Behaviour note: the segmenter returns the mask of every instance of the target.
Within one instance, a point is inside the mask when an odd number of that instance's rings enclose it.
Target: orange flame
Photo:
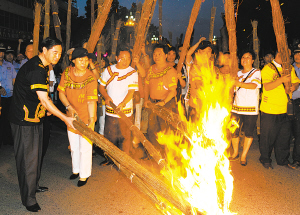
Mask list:
[[[214,67],[206,57],[198,53],[196,56],[196,63],[193,71],[196,76],[201,78],[202,82],[201,87],[197,90],[199,100],[201,104],[198,104],[197,113],[199,119],[194,123],[188,122],[185,134],[180,134],[170,131],[166,133],[160,132],[158,135],[158,142],[166,147],[166,160],[169,170],[161,170],[161,173],[171,182],[174,187],[178,187],[185,196],[181,197],[187,200],[191,205],[193,214],[200,212],[203,214],[232,214],[229,209],[233,188],[233,180],[228,159],[225,155],[226,148],[228,147],[229,142],[226,136],[227,132],[227,125],[230,121],[231,101],[231,95],[230,90],[232,87],[232,80],[217,76]],[[162,212],[166,214],[174,214],[170,211],[175,209],[168,205],[166,211]],[[186,120],[183,114],[182,108],[179,104],[179,109],[181,120]]]

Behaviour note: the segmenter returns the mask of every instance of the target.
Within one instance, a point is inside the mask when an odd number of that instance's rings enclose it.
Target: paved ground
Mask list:
[[[76,186],[77,180],[71,182],[68,178],[71,173],[71,158],[67,148],[68,144],[67,136],[63,126],[59,123],[56,123],[51,134],[50,143],[45,159],[40,182],[41,186],[48,186],[50,191],[43,193],[37,193],[37,200],[43,210],[38,214],[90,214],[113,215],[117,214],[140,215],[144,215],[161,214],[148,198],[144,195],[122,174],[110,167],[100,167],[99,164],[103,158],[99,155],[93,158],[93,168],[92,175],[86,185],[80,188]],[[278,166],[273,162],[274,166],[274,170],[266,170],[258,161],[259,154],[257,140],[255,139],[248,156],[248,164],[245,168],[237,162],[232,162],[232,173],[234,177],[234,184],[233,199],[231,205],[231,210],[239,214],[261,214],[265,215],[300,214],[300,206],[299,201],[300,189],[299,170],[291,170],[287,168]],[[0,149],[0,214],[30,214],[21,203],[20,198],[13,150],[12,146],[3,145]]]

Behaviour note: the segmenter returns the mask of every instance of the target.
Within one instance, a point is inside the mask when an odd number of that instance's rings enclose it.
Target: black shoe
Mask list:
[[[273,169],[273,167],[271,163],[262,163],[263,167],[267,169]]]
[[[75,174],[73,173],[69,178],[70,180],[74,180],[74,179],[78,178],[79,174],[80,173]]]
[[[237,156],[233,158],[234,157],[229,157],[228,160],[231,161],[235,161],[239,159],[239,153]]]
[[[294,169],[298,169],[300,166],[300,162],[296,161],[292,164],[288,164],[288,167]]]
[[[48,187],[43,187],[39,186],[36,190],[36,194],[37,193],[48,191]]]
[[[26,209],[29,211],[33,212],[37,212],[42,209],[40,207],[37,202],[36,204],[35,204],[31,206],[26,206]]]
[[[247,166],[247,160],[245,161],[240,161],[240,164],[243,166]]]
[[[88,179],[87,177],[85,181],[83,181],[79,180],[77,184],[78,188],[79,187],[83,186],[87,183]]]

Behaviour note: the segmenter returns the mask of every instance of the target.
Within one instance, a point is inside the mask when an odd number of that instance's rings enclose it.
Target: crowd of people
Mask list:
[[[151,103],[178,114],[178,104],[183,105],[186,119],[196,123],[204,101],[199,96],[204,83],[200,70],[207,67],[220,78],[232,81],[234,88],[231,116],[240,126],[228,137],[231,144],[229,160],[233,162],[238,160],[242,166],[247,166],[247,155],[253,141],[257,125],[260,124],[259,142],[260,156],[259,160],[266,169],[273,169],[271,155],[274,148],[276,164],[294,169],[300,167],[300,87],[300,45],[292,50],[293,61],[290,75],[283,75],[281,54],[277,52],[273,55],[269,53],[264,57],[260,68],[254,68],[253,64],[256,56],[252,50],[246,50],[240,53],[240,69],[233,78],[230,68],[229,52],[217,53],[211,43],[202,37],[197,43],[188,49],[181,71],[177,72],[178,63],[181,55],[182,46],[176,47],[166,44],[156,44],[150,53],[143,44],[140,57],[133,56],[130,47],[123,45],[118,46],[115,59],[109,63],[106,56],[102,56],[102,61],[98,63],[95,54],[88,52],[84,43],[82,47],[72,48],[66,52],[69,58],[69,66],[61,73],[60,82],[56,79],[53,69],[62,56],[62,44],[58,39],[47,38],[42,41],[37,56],[33,56],[33,45],[29,44],[26,48],[24,57],[18,48],[17,54],[10,48],[0,44],[0,73],[1,115],[0,119],[1,131],[1,143],[14,145],[16,164],[22,203],[28,211],[37,212],[41,209],[36,200],[36,192],[43,192],[49,189],[39,185],[42,163],[49,141],[51,126],[48,117],[52,114],[66,123],[72,162],[72,173],[68,179],[73,180],[79,178],[77,186],[81,187],[85,185],[92,173],[92,165],[93,143],[73,127],[73,121],[77,116],[91,129],[101,134],[126,154],[133,156],[136,148],[140,146],[139,142],[116,112],[114,106],[121,111],[140,129],[159,152],[165,158],[165,148],[157,142],[157,132],[173,129],[164,119],[160,118],[149,107]],[[54,104],[54,92],[58,94],[58,98],[65,108],[65,112],[60,111]],[[244,133],[243,151],[239,156],[240,135]],[[293,163],[289,162],[290,152],[290,144],[293,136],[294,146],[292,155]],[[100,165],[111,165],[113,163],[108,156]],[[288,103],[292,103],[294,113],[287,115]],[[149,155],[145,153],[139,159],[147,159]]]

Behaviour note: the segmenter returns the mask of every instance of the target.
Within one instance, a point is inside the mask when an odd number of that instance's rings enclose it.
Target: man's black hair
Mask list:
[[[127,51],[131,54],[129,55],[132,55],[131,51],[129,47],[124,45],[119,45],[117,48],[116,52],[116,56],[118,57],[121,51]]]
[[[174,51],[176,55],[176,60],[179,56],[178,55],[177,49],[173,46],[168,46],[168,54],[170,51]]]
[[[41,43],[39,49],[40,52],[43,52],[43,49],[44,47],[48,50],[52,48],[57,45],[62,45],[62,42],[56,38],[52,38],[48,37],[44,39]]]
[[[167,54],[168,54],[168,46],[161,44],[156,44],[153,49],[153,53],[154,51],[154,50],[158,48],[162,48],[164,53]]]
[[[242,58],[244,54],[248,53],[252,56],[252,60],[255,60],[256,59],[256,55],[254,51],[251,49],[245,49],[247,50],[243,50],[240,55],[240,60]]]

